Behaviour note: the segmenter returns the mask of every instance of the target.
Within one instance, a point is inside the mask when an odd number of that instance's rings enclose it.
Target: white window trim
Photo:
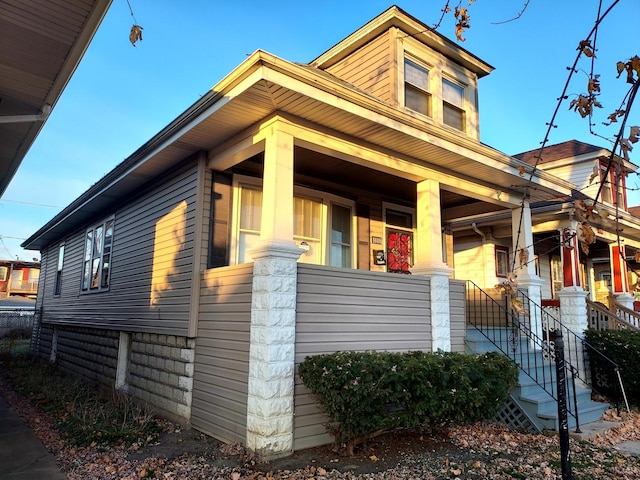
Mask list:
[[[437,100],[438,96],[434,90],[435,85],[434,80],[434,76],[439,78],[436,70],[434,66],[405,51],[402,57],[402,61],[399,62],[400,67],[399,82],[399,92],[398,97],[400,100],[399,104],[407,111],[411,112],[425,119],[433,120],[434,116],[434,98]],[[429,113],[427,114],[412,109],[406,105],[406,97],[405,60],[408,60],[422,68],[427,70],[427,76],[428,84],[426,93],[429,97]],[[422,90],[422,88],[415,86],[417,88]]]
[[[329,250],[331,243],[331,229],[329,224],[330,210],[333,204],[345,207],[351,210],[351,268],[356,268],[357,260],[357,217],[355,213],[355,202],[342,197],[306,187],[294,186],[294,196],[312,199],[321,202],[321,238],[322,242],[321,265],[327,265]],[[240,208],[240,190],[243,186],[262,189],[263,184],[262,179],[240,175],[233,175],[233,206],[231,228],[230,251],[230,265],[238,265],[239,247],[238,242],[239,238]]]
[[[396,57],[397,64],[396,71],[396,91],[398,106],[408,112],[415,114],[416,118],[434,123],[450,131],[465,135],[472,138],[478,138],[478,117],[477,94],[478,84],[476,75],[462,66],[454,62],[416,40],[409,37],[403,37],[398,40],[398,47]],[[405,106],[404,58],[405,58],[429,70],[429,91],[431,95],[431,115],[427,116]],[[443,117],[443,105],[442,82],[443,78],[460,84],[465,87],[464,104],[465,119],[464,126],[464,131],[444,124]]]
[[[442,123],[443,127],[451,129],[458,132],[466,133],[469,129],[469,122],[470,110],[472,106],[469,100],[469,86],[453,76],[443,73],[441,77],[441,85],[445,80],[462,88],[463,91],[462,106],[454,105],[444,99],[444,92],[441,96],[441,105]],[[462,130],[460,130],[444,123],[444,106],[445,102],[454,108],[462,110],[463,114],[463,121]],[[441,92],[445,91],[441,86]]]
[[[112,265],[115,230],[115,216],[112,215],[99,222],[93,224],[85,230],[85,233],[83,239],[83,247],[81,268],[80,289],[81,294],[92,294],[109,291],[111,285]],[[111,242],[111,248],[109,262],[108,282],[106,287],[102,287],[102,275],[104,251],[104,242],[102,246],[103,248],[101,253],[99,279],[98,285],[95,289],[90,286],[90,278],[88,288],[84,290],[84,280],[86,249],[86,239],[88,231],[92,231],[101,226],[103,227],[103,235],[106,235],[106,226],[109,222],[113,222],[113,230]],[[92,254],[90,262],[94,261]],[[91,279],[91,264],[89,274]]]

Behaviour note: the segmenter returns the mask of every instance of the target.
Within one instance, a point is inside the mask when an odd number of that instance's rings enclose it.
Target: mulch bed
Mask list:
[[[30,426],[46,447],[51,451],[70,480],[82,479],[103,480],[134,480],[145,478],[172,480],[189,480],[332,479],[560,479],[558,435],[534,435],[510,431],[497,424],[476,424],[443,431],[417,430],[387,433],[359,446],[353,457],[346,456],[330,445],[296,452],[291,456],[266,463],[259,462],[238,445],[226,445],[192,430],[184,430],[170,422],[163,422],[164,432],[155,444],[142,447],[137,445],[127,448],[107,448],[95,445],[84,448],[70,446],[55,428],[55,421],[26,399],[2,386],[2,393],[16,413]],[[640,440],[640,419],[638,414],[628,414],[618,418],[610,411],[610,419],[624,422],[620,427],[598,437],[592,442],[570,441],[574,479],[640,479],[640,459],[619,452],[612,447],[624,441]]]

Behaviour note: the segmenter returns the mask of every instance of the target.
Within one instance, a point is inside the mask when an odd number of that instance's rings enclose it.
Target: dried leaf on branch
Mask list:
[[[464,40],[463,35],[466,29],[470,28],[469,17],[467,9],[463,7],[456,7],[454,12],[454,16],[457,20],[455,27],[455,34],[458,41],[462,42],[466,41]]]
[[[591,44],[591,40],[584,40],[579,43],[578,51],[579,50],[586,56],[591,58],[595,58],[595,54],[593,48]]]
[[[577,237],[581,244],[581,248],[583,252],[587,255],[589,254],[589,246],[594,243],[595,243],[596,237],[595,233],[593,229],[587,222],[583,222],[577,229]]]
[[[137,45],[135,45],[137,41],[142,41],[142,33],[143,27],[142,27],[138,25],[134,24],[131,29],[129,37],[130,42],[134,47]]]
[[[519,263],[521,267],[525,266],[528,264],[529,258],[529,250],[526,248],[521,248],[519,251]]]

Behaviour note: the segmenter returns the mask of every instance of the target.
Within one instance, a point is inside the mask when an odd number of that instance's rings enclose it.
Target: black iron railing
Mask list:
[[[512,308],[510,299],[497,292],[493,297],[471,281],[467,281],[467,320],[473,326],[500,351],[514,360],[525,374],[557,401],[558,397],[556,381],[556,357],[554,353],[554,340],[557,335],[562,335],[564,347],[563,367],[567,373],[567,409],[569,414],[575,418],[577,431],[579,431],[579,414],[577,406],[577,396],[576,381],[581,382],[597,393],[607,397],[619,407],[621,401],[626,402],[617,364],[589,344],[521,291],[516,292],[516,303],[519,308]],[[593,381],[593,376],[610,379],[607,390],[600,389],[597,381]]]
[[[576,379],[581,381],[592,390],[600,395],[609,399],[619,408],[622,401],[628,408],[618,366],[616,363],[569,328],[548,310],[535,302],[523,292],[519,290],[517,296],[528,311],[530,319],[540,319],[543,337],[549,345],[549,349],[553,350],[553,343],[556,332],[561,332],[563,337],[565,360]],[[588,318],[593,321],[593,313],[590,307],[591,302],[587,299],[587,306]]]

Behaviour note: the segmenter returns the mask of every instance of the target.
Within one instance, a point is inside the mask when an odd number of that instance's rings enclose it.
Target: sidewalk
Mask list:
[[[23,422],[13,411],[5,399],[0,395],[0,479],[7,480],[32,480],[36,479],[57,480],[67,480],[67,478],[60,470],[53,455],[45,449],[43,445],[30,428],[26,426]]]

